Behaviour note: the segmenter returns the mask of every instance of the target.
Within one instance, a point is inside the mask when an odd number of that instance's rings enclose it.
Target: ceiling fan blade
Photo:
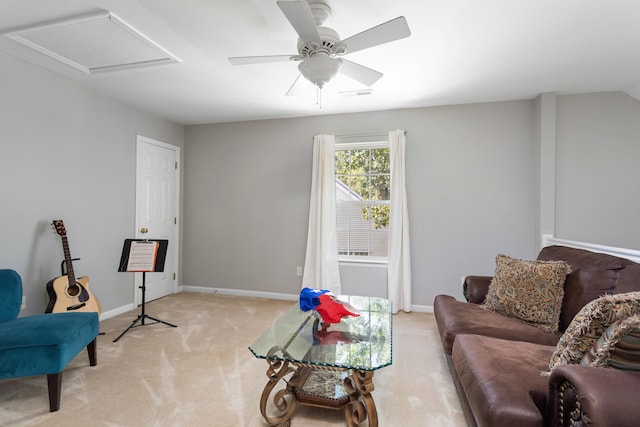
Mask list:
[[[309,3],[301,0],[299,1],[278,1],[277,3],[280,8],[303,42],[307,43],[312,42],[322,44]]]
[[[234,65],[241,65],[261,63],[289,61],[290,59],[296,55],[273,55],[269,56],[256,56],[234,57],[228,57],[229,61]]]
[[[379,72],[364,66],[345,59],[341,57],[342,65],[339,72],[361,83],[366,86],[371,86],[381,78],[383,74]]]
[[[299,74],[295,81],[289,89],[286,94],[288,96],[294,96],[299,94],[305,91],[311,84],[302,74]]]
[[[352,53],[364,49],[393,41],[403,38],[408,37],[411,33],[405,18],[402,16],[399,17],[359,33],[341,41],[346,47],[346,53]]]

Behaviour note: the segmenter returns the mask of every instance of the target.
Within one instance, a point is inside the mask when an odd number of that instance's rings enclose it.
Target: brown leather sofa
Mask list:
[[[469,425],[474,426],[602,426],[640,426],[640,408],[638,396],[640,389],[640,372],[615,369],[568,365],[555,367],[549,376],[543,376],[540,372],[549,371],[549,363],[562,333],[585,304],[603,295],[640,291],[640,265],[624,258],[561,246],[549,246],[541,250],[538,260],[563,260],[569,263],[572,272],[567,276],[564,285],[565,293],[560,317],[559,332],[546,332],[522,321],[482,309],[479,305],[484,301],[491,279],[487,276],[467,276],[462,289],[467,302],[459,301],[449,295],[438,295],[434,302],[434,311],[445,355]]]

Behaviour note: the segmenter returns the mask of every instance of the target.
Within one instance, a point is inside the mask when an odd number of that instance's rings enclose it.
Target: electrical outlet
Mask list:
[[[296,272],[297,276],[302,276],[303,272],[302,269],[303,268],[299,266],[296,268]]]
[[[26,296],[23,295],[22,297],[22,301],[21,308],[19,309],[24,310],[26,307]]]

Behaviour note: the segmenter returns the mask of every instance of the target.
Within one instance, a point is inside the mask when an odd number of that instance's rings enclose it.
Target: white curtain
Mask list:
[[[302,286],[318,289],[328,289],[337,295],[341,295],[341,285],[339,272],[337,239],[335,176],[335,135],[318,135],[314,137],[312,180],[307,245]]]
[[[409,225],[407,201],[405,171],[405,151],[406,139],[404,130],[389,131],[391,190],[388,261],[388,296],[393,305],[393,312],[404,311],[411,311],[411,273]]]

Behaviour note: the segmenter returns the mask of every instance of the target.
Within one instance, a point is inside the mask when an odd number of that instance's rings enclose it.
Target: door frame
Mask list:
[[[140,156],[141,147],[145,145],[152,145],[175,151],[177,165],[175,185],[175,204],[174,209],[177,226],[174,229],[174,233],[173,240],[176,244],[170,244],[168,250],[173,251],[173,268],[177,277],[173,282],[173,293],[176,293],[179,287],[178,283],[180,276],[179,272],[180,236],[180,226],[181,222],[180,215],[180,191],[181,159],[180,155],[181,151],[180,147],[140,135],[136,136],[136,172],[135,176],[136,184],[134,230],[134,236],[137,238],[144,238],[139,231],[141,226],[139,219],[140,212],[138,210],[138,196],[137,191],[140,178],[138,164]],[[141,300],[138,296],[139,292],[137,292],[138,287],[142,285],[142,273],[134,273],[133,301],[135,306],[141,304]]]

